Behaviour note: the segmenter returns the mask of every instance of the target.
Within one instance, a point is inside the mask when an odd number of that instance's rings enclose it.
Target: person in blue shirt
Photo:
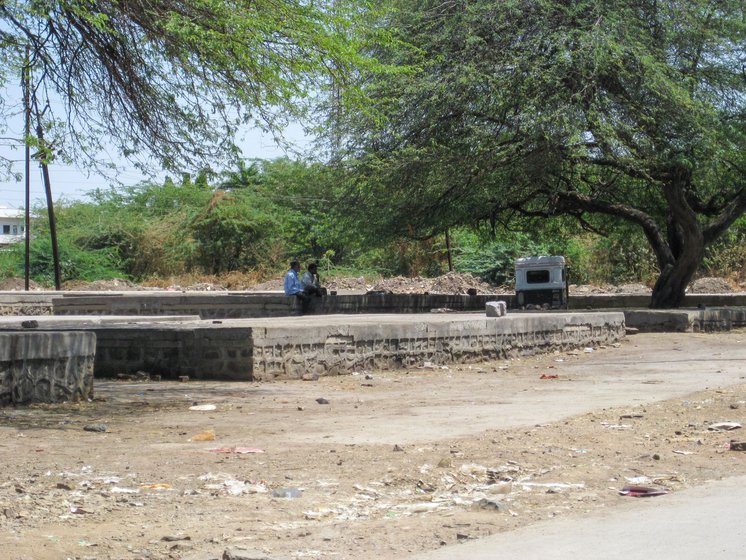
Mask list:
[[[299,278],[298,273],[301,267],[299,261],[293,260],[290,264],[290,268],[284,278],[284,292],[286,296],[295,296],[301,301],[301,311],[305,314],[310,298],[309,296],[305,291],[303,286]]]

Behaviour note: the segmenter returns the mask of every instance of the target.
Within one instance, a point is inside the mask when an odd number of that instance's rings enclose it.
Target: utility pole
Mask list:
[[[30,132],[31,111],[30,102],[30,61],[29,48],[27,45],[25,53],[25,61],[23,72],[22,84],[24,101],[24,115],[25,121],[24,134],[25,156],[25,227],[24,235],[25,243],[24,282],[25,291],[29,291],[30,287],[30,189],[30,148],[29,144]]]
[[[41,118],[36,98],[33,98],[36,120],[37,137],[39,141],[39,152],[40,162],[44,184],[47,204],[51,243],[52,247],[55,284],[55,290],[61,290],[61,279],[57,238],[56,231],[56,222],[53,207],[53,203],[48,165],[49,150],[45,143]]]

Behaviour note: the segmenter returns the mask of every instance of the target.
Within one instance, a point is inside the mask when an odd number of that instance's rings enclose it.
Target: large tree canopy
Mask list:
[[[329,83],[342,84],[351,71],[366,62],[360,55],[368,7],[364,1],[350,4],[345,0],[66,0],[0,1],[0,87],[18,83],[28,55],[34,96],[55,155],[76,159],[87,157],[94,164],[102,144],[112,145],[134,161],[152,155],[168,169],[180,165],[216,163],[215,157],[232,153],[235,130],[244,122],[278,131],[288,117],[299,117],[309,99],[320,94]],[[0,104],[0,126],[18,109]]]
[[[394,25],[411,48],[387,52],[389,60],[420,67],[421,71],[371,82],[369,90],[385,126],[374,128],[371,121],[352,116],[347,124],[357,182],[350,192],[357,209],[378,213],[382,231],[428,236],[454,225],[481,221],[506,222],[517,215],[543,218],[570,214],[597,232],[612,220],[624,220],[640,226],[657,258],[661,274],[653,292],[653,307],[680,306],[686,287],[702,260],[705,247],[719,237],[746,209],[746,8],[741,0],[499,0],[449,1],[409,0],[402,3]]]

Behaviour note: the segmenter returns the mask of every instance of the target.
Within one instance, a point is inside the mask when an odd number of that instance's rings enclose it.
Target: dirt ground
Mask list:
[[[469,290],[475,290],[480,294],[513,293],[513,286],[493,286],[468,273],[451,272],[432,278],[399,276],[372,281],[362,277],[332,277],[323,279],[324,286],[341,294],[362,294],[372,291],[402,294],[419,293],[448,294],[467,294]],[[94,282],[70,281],[63,284],[62,289],[66,291],[134,291],[138,290],[199,291],[282,291],[283,281],[281,276],[257,284],[255,275],[233,272],[221,278],[208,276],[162,279],[155,283],[136,284],[126,279],[99,280]],[[716,278],[705,277],[694,280],[689,287],[689,293],[723,293],[746,292],[746,283]],[[615,285],[569,285],[570,294],[605,294],[612,293],[639,294],[652,293],[651,287],[640,283]],[[0,291],[23,291],[25,281],[21,278],[5,278],[0,281]],[[31,280],[30,290],[39,290],[43,288]]]
[[[409,370],[357,372],[353,375],[273,383],[170,382],[97,380],[93,402],[0,409],[0,449],[4,474],[0,488],[0,548],[3,559],[319,559],[401,558],[549,519],[582,517],[613,508],[635,508],[639,499],[618,493],[628,484],[675,492],[710,480],[746,474],[746,453],[730,449],[730,441],[746,439],[730,422],[744,422],[746,407],[746,331],[715,334],[657,334],[632,336],[613,346],[474,365],[435,366],[429,363]],[[665,494],[645,500],[666,500]]]

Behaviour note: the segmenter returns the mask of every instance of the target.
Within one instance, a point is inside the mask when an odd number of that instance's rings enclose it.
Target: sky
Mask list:
[[[55,202],[62,197],[69,200],[84,200],[86,193],[98,188],[107,189],[116,183],[98,174],[91,174],[73,165],[54,162],[49,166],[50,180],[53,198]],[[11,123],[0,139],[0,156],[13,160],[13,171],[21,174],[20,181],[0,175],[0,206],[22,209],[25,205],[25,151],[21,145],[11,150],[9,138],[23,138],[23,124],[20,118],[18,123]],[[275,159],[286,155],[293,157],[276,144],[272,137],[257,130],[247,130],[241,136],[245,137],[239,144],[246,159]],[[32,208],[39,203],[44,204],[46,199],[40,166],[32,160],[30,168],[30,199]],[[133,185],[149,178],[133,166],[122,160],[115,160],[122,170],[117,173],[118,181],[125,185]],[[298,150],[310,145],[310,140],[303,135],[302,127],[291,125],[285,133],[286,139],[294,144]]]

